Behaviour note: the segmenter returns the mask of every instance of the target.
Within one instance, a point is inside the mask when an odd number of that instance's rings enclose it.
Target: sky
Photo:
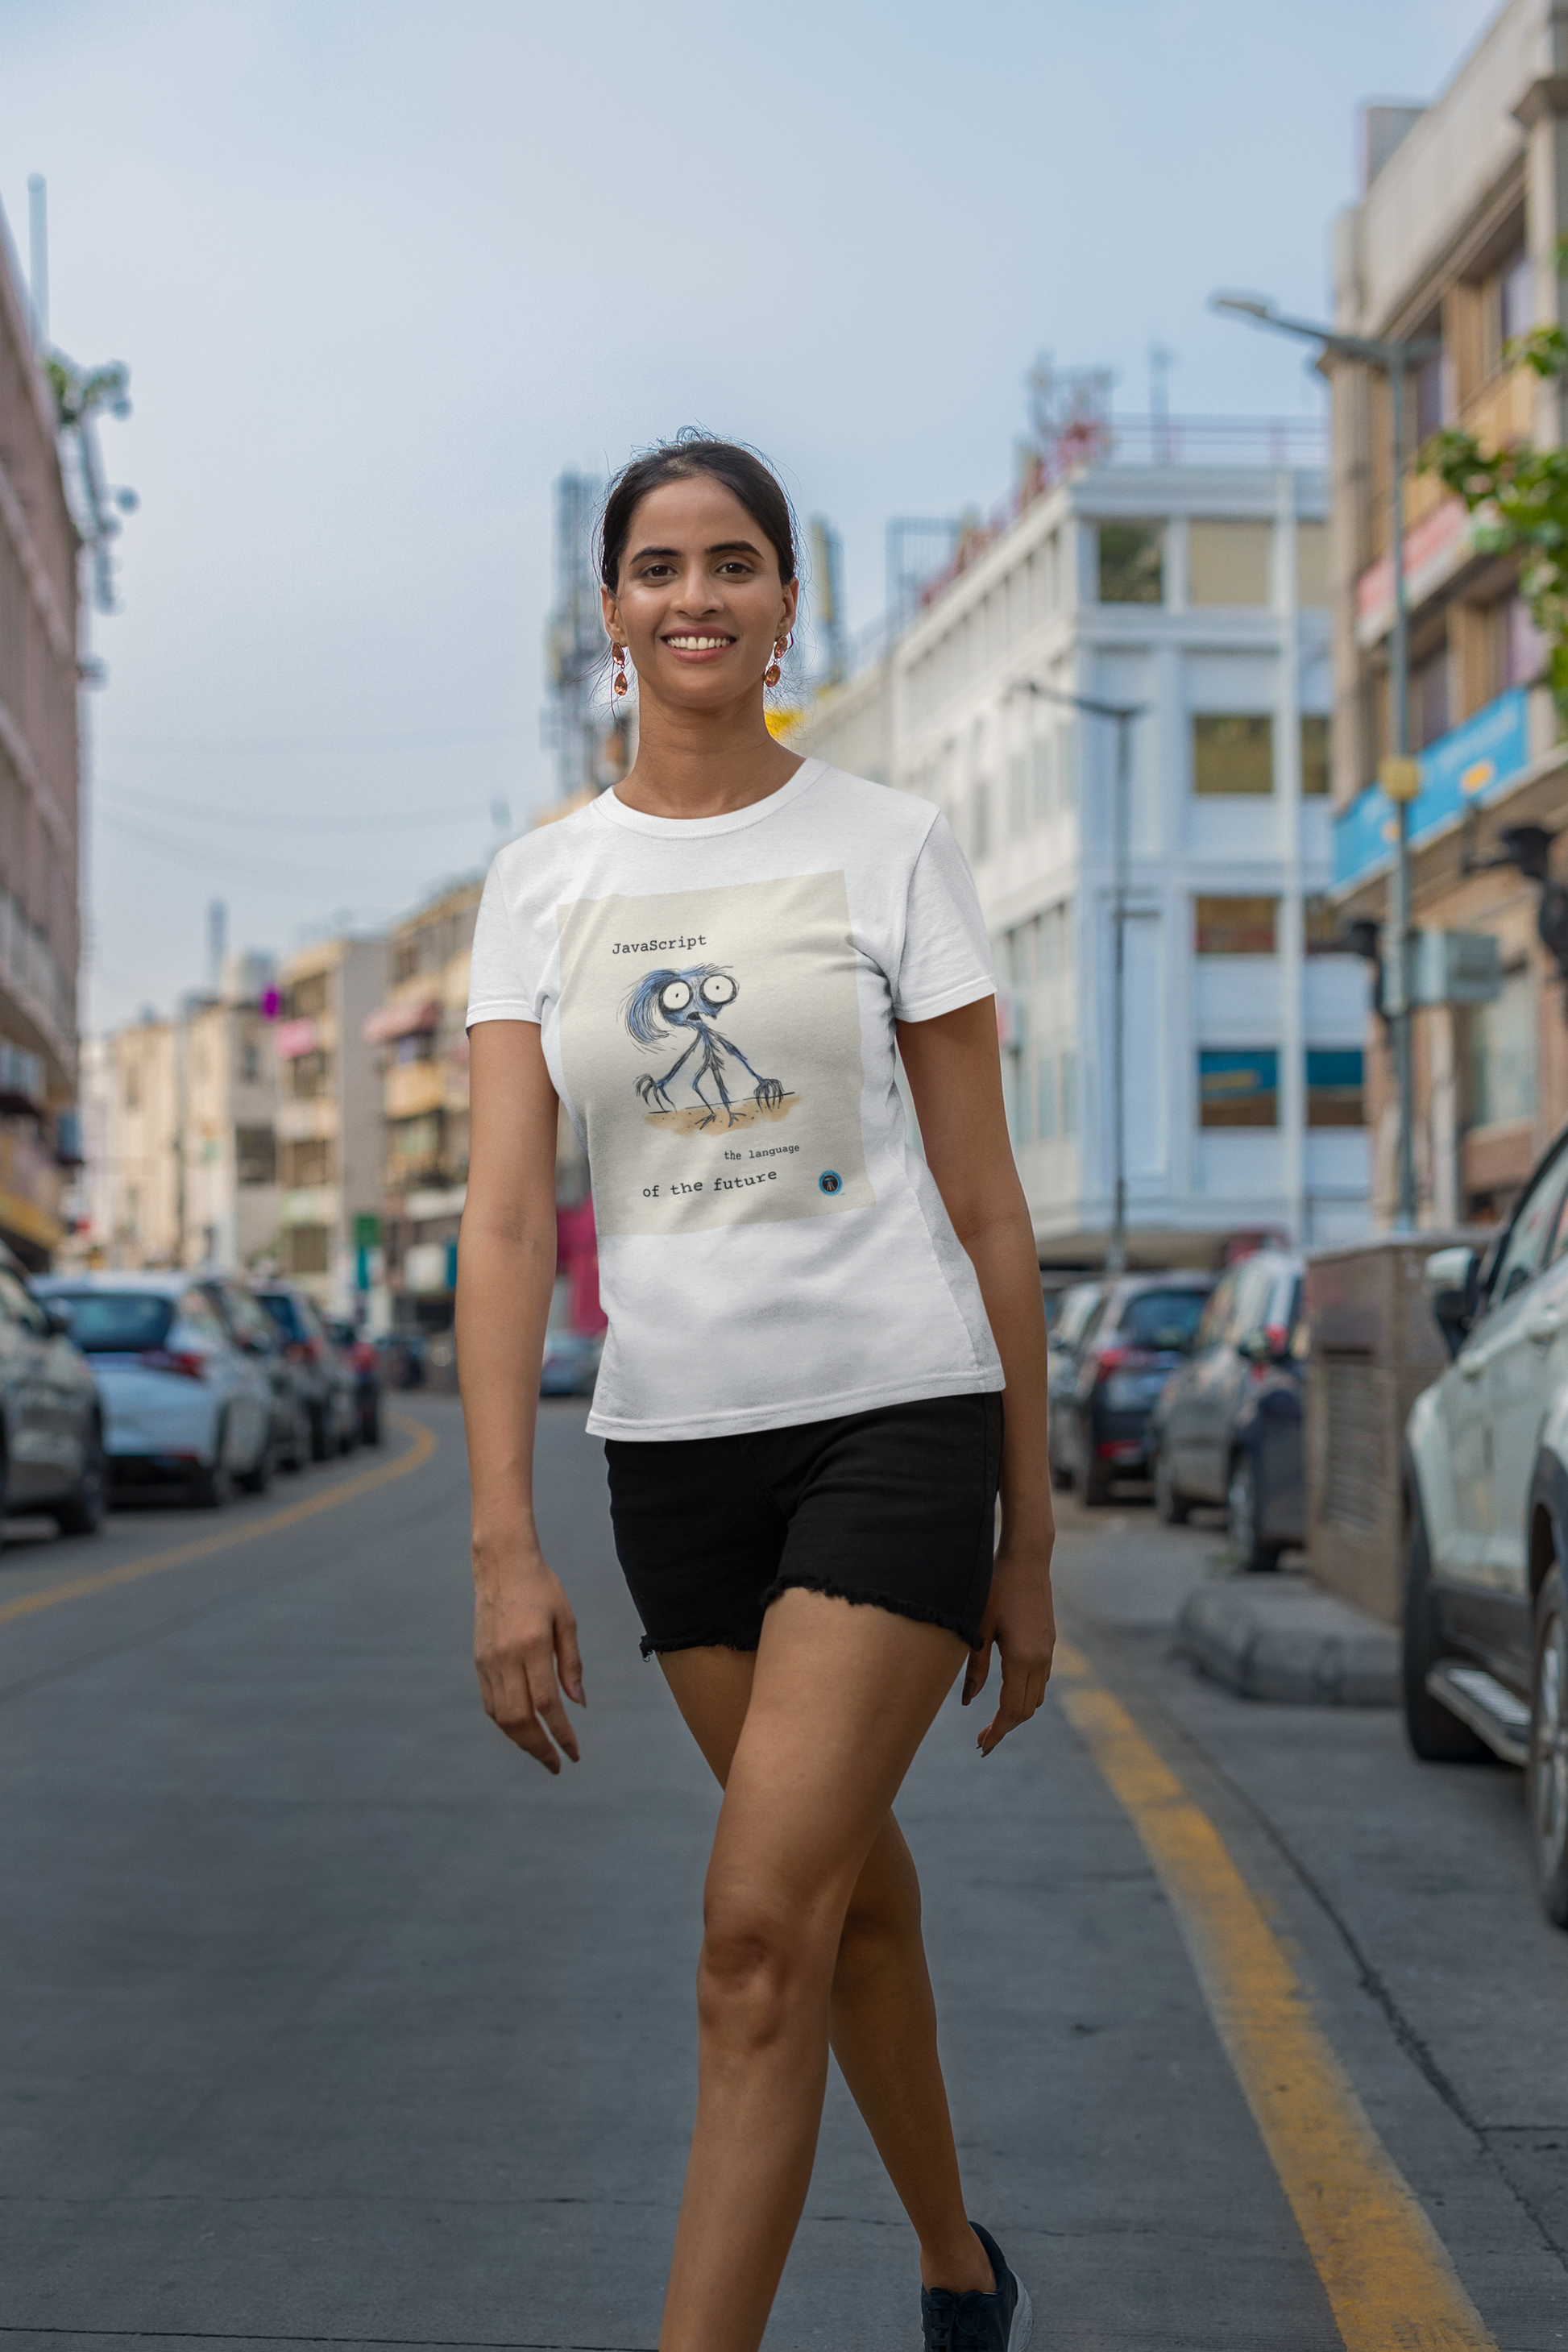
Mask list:
[[[101,434],[109,476],[140,496],[119,544],[119,612],[91,624],[108,683],[89,696],[86,1028],[104,1030],[204,982],[208,902],[226,902],[230,942],[283,952],[331,927],[377,928],[486,858],[557,789],[542,730],[552,479],[568,467],[601,475],[687,424],[742,437],[774,459],[802,516],[825,514],[843,535],[851,625],[881,609],[886,519],[989,507],[1008,489],[1032,360],[1113,368],[1120,410],[1146,411],[1150,343],[1171,350],[1170,405],[1180,414],[1311,415],[1321,398],[1297,347],[1207,313],[1215,288],[1251,288],[1321,315],[1332,215],[1358,194],[1356,108],[1366,100],[1433,96],[1496,11],[1482,0],[971,0],[963,6],[813,0],[734,12],[467,0],[0,0],[0,203],[25,257],[29,173],[48,182],[51,336],[77,361],[127,362],[134,413]]]

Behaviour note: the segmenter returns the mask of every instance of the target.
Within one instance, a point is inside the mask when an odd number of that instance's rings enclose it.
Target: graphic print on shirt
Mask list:
[[[561,1057],[567,1095],[587,1146],[600,1233],[680,1233],[835,1214],[874,1205],[861,1138],[862,1062],[857,953],[851,937],[843,872],[645,896],[616,896],[559,904]]]

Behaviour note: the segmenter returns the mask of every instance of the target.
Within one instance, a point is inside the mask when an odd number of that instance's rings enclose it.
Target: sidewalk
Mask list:
[[[1295,1575],[1228,1575],[1207,1580],[1188,1594],[1176,1617],[1175,1650],[1209,1675],[1247,1698],[1297,1705],[1384,1707],[1397,1706],[1400,1695],[1400,1633]]]

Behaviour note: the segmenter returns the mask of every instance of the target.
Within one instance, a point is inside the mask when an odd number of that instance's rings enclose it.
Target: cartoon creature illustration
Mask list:
[[[739,1047],[714,1025],[715,1017],[733,1003],[739,992],[734,976],[721,967],[706,965],[683,970],[658,969],[647,973],[626,1003],[624,1015],[629,1034],[639,1045],[650,1047],[669,1033],[687,1033],[690,1042],[661,1078],[646,1074],[636,1080],[636,1090],[645,1102],[665,1111],[676,1108],[668,1089],[680,1072],[697,1057],[687,1082],[706,1114],[698,1123],[700,1129],[712,1126],[722,1114],[731,1129],[738,1123],[722,1070],[726,1057],[743,1067],[754,1082],[753,1099],[763,1109],[775,1109],[785,1097],[779,1080],[761,1076]],[[704,1092],[704,1080],[710,1081],[717,1101]]]

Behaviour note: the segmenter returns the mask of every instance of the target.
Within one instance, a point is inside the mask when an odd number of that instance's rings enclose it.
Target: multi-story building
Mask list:
[[[35,348],[34,323],[7,234],[0,221],[0,1235],[31,1265],[43,1265],[61,1237],[60,1198],[66,1179],[62,1162],[80,1158],[76,1137],[79,809],[79,541],[60,470],[54,403]]]
[[[359,1278],[367,1270],[367,1239],[378,1232],[382,1192],[382,1091],[375,1048],[364,1036],[365,1024],[384,996],[387,956],[384,940],[338,938],[315,942],[287,958],[280,971],[280,1018],[274,1037],[279,1091],[277,1118],[279,1256],[282,1270],[338,1312],[353,1308],[367,1286]]]
[[[1540,884],[1522,876],[1504,828],[1561,830],[1568,820],[1568,745],[1540,676],[1543,653],[1519,593],[1520,561],[1497,555],[1460,502],[1416,458],[1405,478],[1405,589],[1410,608],[1408,741],[1420,757],[1421,790],[1410,811],[1413,920],[1423,928],[1492,932],[1502,945],[1501,993],[1482,1006],[1420,1008],[1413,1017],[1417,1192],[1422,1222],[1444,1225],[1501,1214],[1544,1140],[1568,1113],[1568,1044],[1562,973],[1537,937]],[[1340,222],[1336,245],[1336,322],[1355,335],[1427,340],[1436,347],[1408,385],[1405,446],[1415,451],[1437,426],[1458,423],[1490,449],[1524,438],[1544,448],[1563,441],[1563,386],[1509,363],[1509,342],[1533,327],[1568,320],[1558,249],[1568,226],[1568,23],[1552,0],[1511,0],[1432,106],[1368,110],[1364,194]],[[1390,554],[1392,422],[1385,380],[1361,366],[1333,363],[1335,898],[1346,918],[1384,919],[1394,813],[1373,778],[1393,740],[1388,656],[1394,604]],[[1376,1206],[1385,1220],[1394,1208],[1397,1114],[1390,1053],[1373,1022],[1369,1087],[1376,1126]]]
[[[392,928],[389,937],[390,984],[387,999],[365,1023],[365,1036],[383,1055],[384,1161],[383,1244],[394,1315],[410,1327],[444,1328],[451,1322],[458,1236],[466,1192],[468,1141],[468,1055],[466,1022],[471,945],[483,882],[476,877],[452,886]]]
[[[1134,707],[1121,862],[1124,953],[1122,1160],[1132,1262],[1206,1258],[1236,1233],[1270,1229],[1309,1244],[1360,1232],[1366,1217],[1367,1150],[1361,1108],[1365,970],[1337,948],[1324,898],[1330,877],[1327,484],[1314,424],[1198,426],[1164,420],[1158,439],[1108,426],[1053,466],[1058,478],[969,547],[877,664],[826,698],[794,739],[796,746],[936,802],[968,853],[995,947],[1010,1122],[1043,1260],[1099,1262],[1112,1222],[1116,1171],[1113,1027],[1119,859],[1115,721],[1073,707],[1070,697]]]
[[[79,1195],[81,1212],[71,1247],[100,1263],[134,1266],[218,1265],[226,1269],[272,1268],[278,1249],[276,1115],[278,1088],[271,1025],[260,1003],[258,959],[235,956],[226,961],[219,996],[185,998],[174,1019],[151,1014],[83,1050],[83,1107],[87,1164]]]

